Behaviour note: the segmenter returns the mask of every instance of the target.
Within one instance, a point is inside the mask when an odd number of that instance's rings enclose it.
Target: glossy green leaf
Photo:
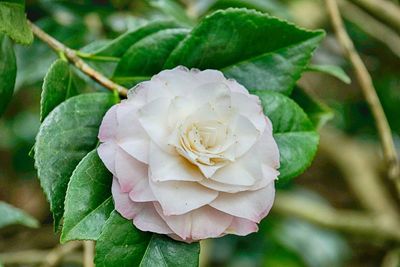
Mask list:
[[[85,156],[78,165],[71,176],[65,199],[65,207],[63,227],[61,237],[62,242],[73,240],[97,240],[104,224],[113,210],[114,206],[111,195],[111,190],[112,174],[106,169],[98,155],[96,149]]]
[[[178,46],[173,52],[165,64],[165,68],[170,68],[181,65],[203,69],[209,68],[214,69],[221,69],[227,77],[235,79],[249,89],[256,90],[272,90],[290,94],[295,83],[300,77],[304,69],[308,64],[314,50],[324,36],[323,31],[310,31],[299,28],[292,24],[268,15],[252,10],[231,8],[226,10],[220,10],[204,18]]]
[[[293,91],[291,97],[305,112],[313,123],[316,128],[321,128],[323,125],[334,117],[334,113],[330,108],[320,101],[308,93],[302,88],[296,86]]]
[[[309,65],[306,70],[306,71],[310,71],[324,73],[332,76],[338,79],[347,84],[349,84],[351,83],[351,79],[350,78],[345,72],[343,69],[337,66],[333,65]]]
[[[44,119],[54,108],[67,99],[78,94],[77,82],[77,78],[70,66],[68,62],[59,59],[54,62],[51,66],[49,70],[44,79],[41,97],[40,108],[40,120],[43,121]]]
[[[255,91],[254,93],[260,97],[265,115],[272,121],[274,136],[279,148],[281,165],[279,171],[280,173],[278,183],[285,183],[290,179],[299,175],[311,164],[317,150],[319,140],[319,136],[310,120],[302,109],[291,99],[281,94],[267,91]]]
[[[0,115],[2,115],[6,108],[8,104],[11,100],[14,90],[17,68],[16,64],[16,60],[12,44],[10,40],[4,35],[0,34]]]
[[[183,29],[168,29],[166,30],[162,30],[148,36],[139,41],[135,44],[131,46],[128,50],[122,57],[118,64],[114,74],[114,79],[119,80],[128,78],[134,76],[151,76],[161,71],[166,60],[172,51],[177,45],[187,34],[189,30]]]
[[[101,235],[96,244],[96,253],[95,262],[97,267],[128,267],[132,266],[151,267],[157,266],[180,267],[193,267],[198,266],[198,260],[200,248],[198,243],[187,244],[182,242],[174,241],[168,237],[139,231],[135,228],[130,220],[126,220],[115,211],[110,216],[104,227],[103,233]]]
[[[12,39],[17,42],[23,44],[28,44],[32,43],[33,39],[33,35],[31,30],[27,22],[25,11],[25,6],[24,1],[17,1],[7,0],[5,1],[0,1],[0,32],[4,33]]]
[[[177,28],[176,22],[168,21],[166,22],[156,22],[150,23],[133,31],[125,33],[112,41],[107,43],[105,46],[93,52],[94,58],[98,56],[121,57],[129,48],[131,46],[143,38],[158,31],[171,28]]]
[[[64,201],[68,183],[71,175],[76,166],[87,153],[94,149],[97,143],[98,128],[105,113],[116,101],[114,95],[109,93],[94,93],[90,94],[84,94],[72,97],[59,105],[48,115],[42,124],[36,137],[35,152],[35,165],[37,169],[41,185],[50,203],[50,207],[55,221],[55,227],[57,230],[61,218],[64,212]]]
[[[2,201],[0,201],[0,228],[2,228],[11,225],[22,225],[33,228],[37,228],[39,226],[39,222],[34,218],[27,214],[23,211],[8,204]]]

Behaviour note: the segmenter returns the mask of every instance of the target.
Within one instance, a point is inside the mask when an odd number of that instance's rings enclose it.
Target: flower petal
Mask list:
[[[238,235],[243,236],[247,235],[254,232],[257,232],[259,228],[258,227],[257,223],[254,222],[249,220],[237,217],[234,217],[230,226],[226,229],[225,233]]]
[[[135,216],[133,220],[133,224],[139,229],[142,231],[146,231],[153,232],[161,234],[169,234],[173,233],[173,232],[166,223],[157,212],[154,207],[153,203],[145,203],[143,208],[140,213],[139,213]]]
[[[275,192],[274,183],[270,183],[269,185],[259,190],[253,191],[234,193],[236,194],[224,193],[220,193],[219,196],[209,205],[221,211],[238,217],[247,219],[258,223],[268,213],[272,206],[274,200]]]
[[[115,205],[115,209],[124,217],[128,219],[131,219],[140,212],[143,208],[144,207],[142,203],[136,203],[130,200],[130,199],[127,193],[123,193],[121,190],[120,186],[116,178],[114,177],[112,185],[112,194],[114,201]]]
[[[190,211],[201,207],[213,201],[218,196],[218,192],[209,189],[195,182],[174,181],[160,182],[155,182],[150,179],[150,185],[153,192],[161,206],[164,214],[168,216],[171,215],[178,215],[186,213]]]
[[[108,170],[114,175],[116,175],[115,164],[115,156],[117,152],[118,148],[118,146],[115,142],[111,141],[109,142],[101,143],[97,149],[97,152],[100,158]]]
[[[119,105],[118,104],[113,106],[107,111],[107,112],[103,118],[102,122],[100,126],[98,137],[101,142],[104,142],[109,141],[115,139],[115,138],[117,131],[117,126],[118,124],[117,119],[117,115],[116,111]]]
[[[163,215],[161,207],[155,205],[157,211],[171,229],[183,240],[187,242],[209,238],[218,237],[224,234],[224,232],[231,224],[233,217],[225,213],[219,211],[209,206],[205,206],[188,213],[181,215],[169,216]]]
[[[150,146],[149,162],[150,174],[150,178],[154,181],[199,181],[203,179],[202,175],[196,166],[192,164],[181,156],[177,154],[176,156],[167,153],[160,149],[156,144],[152,143]]]

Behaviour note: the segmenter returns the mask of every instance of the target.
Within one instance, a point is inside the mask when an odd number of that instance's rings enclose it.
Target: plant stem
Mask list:
[[[58,264],[64,256],[70,253],[75,250],[81,246],[81,242],[75,241],[68,243],[64,245],[59,245],[50,251],[44,259],[44,263],[40,266],[43,267],[50,267],[57,266]]]
[[[28,21],[35,36],[36,36],[45,43],[47,44],[57,53],[64,55],[66,59],[77,67],[81,71],[95,81],[106,88],[113,91],[117,91],[120,96],[126,97],[128,89],[120,85],[115,83],[100,73],[95,70],[86,63],[78,56],[76,51],[66,46],[42,30],[34,24],[32,22]]]
[[[345,52],[354,69],[357,79],[374,118],[383,149],[383,153],[387,164],[388,171],[388,175],[395,183],[400,196],[400,171],[399,164],[392,136],[391,130],[379,99],[373,84],[372,79],[367,69],[356,50],[352,41],[345,30],[338,6],[336,0],[326,0],[327,8],[334,29],[338,40]]]
[[[83,255],[83,266],[86,267],[94,267],[94,250],[95,246],[93,241],[86,240],[88,241],[83,241],[84,254]]]

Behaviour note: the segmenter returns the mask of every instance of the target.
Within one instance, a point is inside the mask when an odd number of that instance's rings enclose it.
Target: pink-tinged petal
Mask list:
[[[255,182],[254,185],[250,186],[237,185],[224,183],[217,182],[211,179],[203,179],[203,180],[199,182],[201,184],[206,187],[211,189],[214,190],[227,193],[235,193],[245,191],[252,191],[260,189],[264,187],[270,183],[271,181],[268,179],[262,179]]]
[[[259,132],[263,132],[266,126],[266,121],[261,104],[260,100],[257,96],[251,97],[250,95],[246,95],[239,93],[232,93],[231,96],[232,106],[237,108],[238,113],[250,120]]]
[[[140,213],[139,213],[135,216],[133,220],[133,224],[139,229],[142,231],[146,231],[153,232],[161,234],[172,234],[173,232],[166,223],[157,212],[154,207],[153,203],[145,203],[143,208]]]
[[[267,186],[259,190],[253,191],[249,191],[232,194],[228,193],[220,193],[219,196],[209,205],[221,211],[232,215],[238,217],[247,219],[258,223],[268,213],[272,206],[275,196],[275,192],[274,183],[272,183]]]
[[[163,214],[168,215],[178,215],[186,213],[192,210],[197,209],[203,206],[208,204],[218,197],[218,192],[209,189],[195,182],[175,181],[159,182],[155,182],[150,179],[150,185],[153,192],[161,206],[163,210]]]
[[[119,146],[132,156],[138,160],[147,164],[148,160],[148,155],[150,139],[146,132],[140,123],[138,119],[137,112],[137,108],[129,106],[129,102],[125,102],[121,103],[117,111],[117,117],[119,122],[118,126],[117,139]]]
[[[134,218],[143,208],[145,206],[141,203],[136,203],[130,200],[130,199],[127,193],[123,193],[121,190],[120,186],[116,178],[114,177],[112,185],[112,195],[114,200],[115,208],[124,218],[130,219]]]
[[[149,162],[150,176],[153,181],[199,181],[203,179],[202,175],[196,166],[192,164],[187,160],[178,154],[174,155],[169,154],[160,149],[157,145],[152,143],[150,146]]]
[[[97,147],[97,152],[100,158],[108,170],[114,175],[116,175],[115,166],[115,156],[117,152],[118,148],[119,149],[117,144],[112,141],[100,144],[98,148]]]
[[[100,126],[98,137],[101,142],[104,142],[109,141],[115,139],[115,138],[117,131],[117,125],[118,127],[116,111],[119,105],[113,105],[107,112],[103,118],[102,122]]]
[[[169,153],[171,153],[172,148],[168,144],[168,138],[173,131],[169,129],[168,122],[168,114],[171,100],[164,98],[160,98],[147,104],[138,111],[138,116],[140,123],[152,141],[156,143],[160,148]]]
[[[157,211],[167,224],[183,241],[187,242],[191,242],[194,240],[199,240],[209,238],[218,237],[224,234],[225,231],[231,224],[233,217],[229,215],[212,208],[208,205],[182,215],[168,216],[164,215],[160,206],[159,205],[155,205]]]
[[[190,94],[194,86],[198,84],[198,80],[194,80],[194,76],[195,72],[191,71],[184,67],[180,66],[170,70],[163,70],[158,74],[154,76],[154,78],[163,82],[167,90],[175,96],[184,96]]]
[[[147,165],[139,161],[132,157],[123,150],[119,148],[118,152],[116,153],[115,162],[117,178],[121,187],[121,191],[125,193],[129,193],[130,199],[135,202],[143,202],[152,201],[156,200],[156,199],[151,190],[149,184],[148,169]]]
[[[235,185],[242,186],[250,186],[254,185],[256,181],[256,177],[254,177],[252,173],[247,169],[239,162],[234,162],[216,171],[216,173],[209,179],[211,179],[217,182],[222,183]]]
[[[231,103],[231,98],[230,91],[228,86],[221,82],[209,82],[200,84],[195,88],[192,93],[189,97],[194,100],[198,108],[202,106],[207,103],[209,103],[214,106],[215,105],[219,105],[225,102],[228,107]]]
[[[258,227],[257,223],[254,222],[249,220],[237,217],[234,217],[231,224],[226,230],[225,232],[229,234],[233,234],[243,236],[247,235],[251,233],[257,232],[259,228]]]

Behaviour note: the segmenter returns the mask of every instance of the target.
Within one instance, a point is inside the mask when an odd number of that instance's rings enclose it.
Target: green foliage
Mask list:
[[[312,96],[308,93],[302,88],[298,86],[296,86],[293,91],[291,97],[306,113],[316,128],[321,128],[323,125],[334,117],[333,111],[327,106]]]
[[[291,99],[281,94],[267,91],[255,91],[254,93],[260,97],[264,112],[272,122],[273,127],[274,137],[278,145],[280,153],[280,174],[278,182],[282,184],[286,182],[290,179],[299,175],[310,165],[314,157],[318,147],[319,137],[312,123],[304,111]]]
[[[131,221],[123,219],[115,210],[106,223],[103,231],[96,244],[96,253],[95,262],[98,267],[117,267],[139,266],[144,267],[163,266],[174,267],[182,266],[193,267],[198,266],[199,249],[199,243],[187,244],[170,239],[159,235],[142,232],[134,228]]]
[[[0,94],[0,116],[2,115],[11,99],[14,91],[14,87],[15,83],[17,68],[16,63],[16,59],[14,53],[13,47],[11,41],[7,37],[0,33]]]
[[[135,79],[135,77],[131,77],[132,73],[139,77],[146,76],[150,76],[161,71],[166,59],[177,45],[187,34],[189,30],[183,29],[166,29],[147,36],[130,47],[123,55],[116,68],[113,79],[116,80],[130,80]]]
[[[65,206],[64,221],[61,238],[62,242],[79,239],[85,239],[96,240],[100,234],[103,226],[109,215],[113,211],[114,207],[111,196],[111,186],[112,176],[105,167],[98,156],[95,150],[85,156],[78,165],[72,175],[69,182],[65,200]]]
[[[309,65],[306,70],[309,71],[311,71],[323,73],[330,75],[338,79],[347,84],[351,84],[351,80],[349,76],[345,73],[343,69],[337,66],[333,65]]]
[[[58,60],[53,63],[45,77],[44,80],[42,91],[40,107],[40,119],[42,122],[45,118],[54,108],[67,99],[78,94],[78,90],[76,82],[77,78],[72,69],[66,61]]]
[[[27,214],[23,211],[8,204],[2,201],[0,201],[0,228],[2,228],[11,225],[22,225],[33,228],[37,228],[39,226],[39,222],[34,218]]]
[[[10,0],[6,0],[4,1],[0,1],[0,32],[7,34],[10,38],[19,43],[26,45],[32,43],[33,39],[33,35],[31,30],[27,22],[25,12],[25,1],[21,0],[16,1]]]
[[[150,23],[136,30],[128,32],[122,35],[108,43],[103,47],[99,48],[98,50],[93,52],[94,58],[97,56],[121,57],[129,47],[137,42],[143,38],[149,35],[165,29],[176,28],[178,27],[175,22],[168,21],[164,22],[156,22]]]
[[[40,127],[39,132],[36,138],[35,151],[35,164],[42,187],[50,203],[50,207],[53,213],[55,222],[55,228],[58,228],[59,223],[64,212],[64,202],[67,186],[71,175],[79,161],[90,151],[94,149],[97,143],[98,128],[105,113],[115,102],[115,95],[106,93],[82,94],[71,98],[56,107],[46,118]]]
[[[299,79],[303,69],[307,66],[312,54],[324,35],[323,31],[306,31],[286,22],[262,13],[245,9],[229,9],[216,12],[202,20],[192,31],[186,39],[178,45],[166,62],[165,68],[171,68],[178,65],[203,69],[209,68],[214,69],[221,69],[229,77],[235,79],[249,89],[256,90],[272,90],[290,94],[295,82]]]

